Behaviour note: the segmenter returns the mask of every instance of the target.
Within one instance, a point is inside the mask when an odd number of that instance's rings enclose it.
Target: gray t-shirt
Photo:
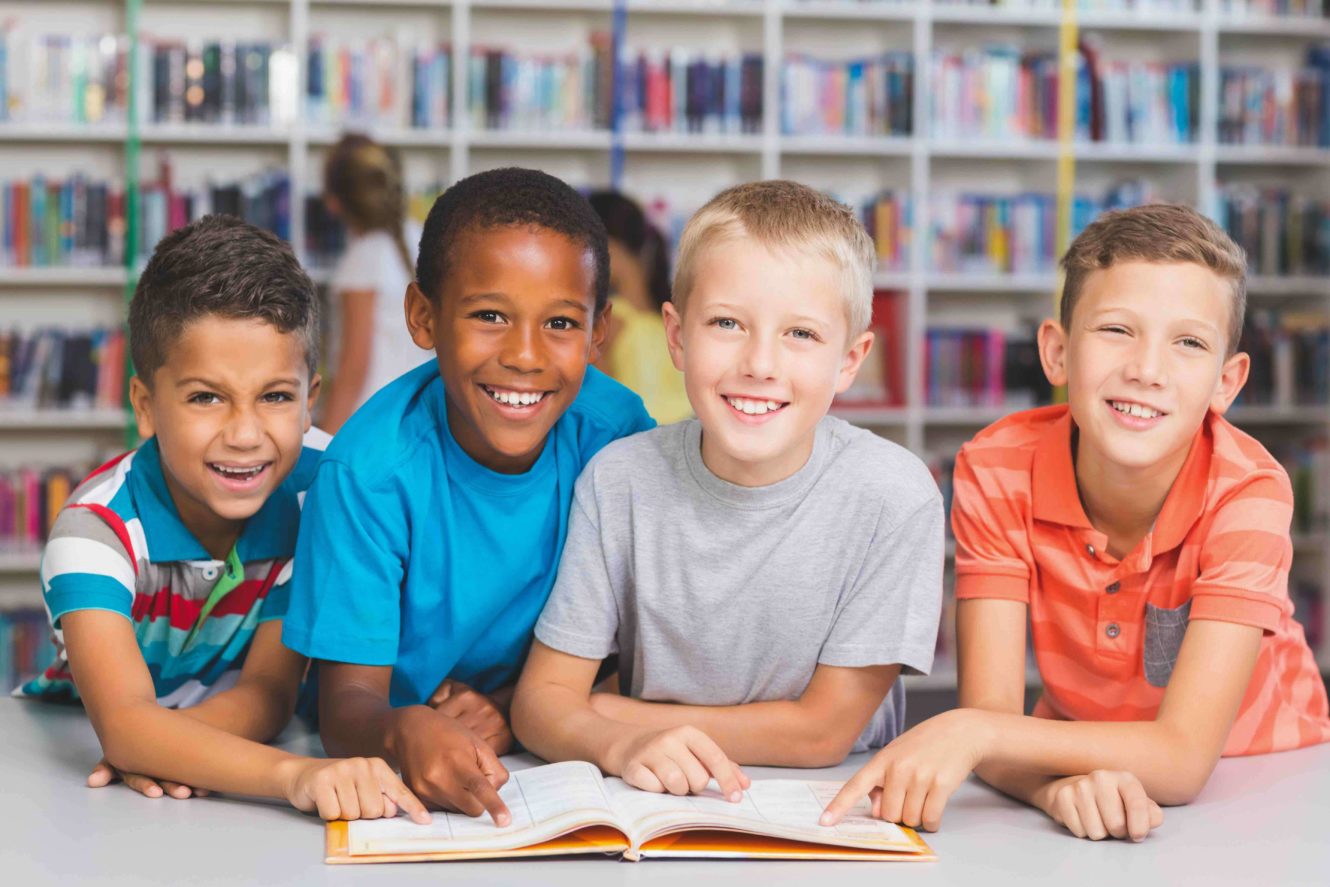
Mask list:
[[[738,487],[715,476],[701,460],[701,424],[691,420],[633,435],[608,445],[587,465],[577,483],[568,534],[555,586],[534,632],[550,648],[583,658],[601,659],[618,652],[622,692],[642,700],[701,705],[730,705],[799,698],[819,664],[852,667],[901,663],[904,673],[925,673],[931,667],[940,615],[945,521],[939,491],[924,464],[902,447],[829,416],[820,422],[809,462],[791,477],[763,488]],[[903,728],[904,694],[898,680],[856,744],[856,751],[886,744]]]

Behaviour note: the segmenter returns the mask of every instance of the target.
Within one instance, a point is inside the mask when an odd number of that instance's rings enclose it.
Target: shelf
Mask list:
[[[850,404],[834,404],[830,412],[831,415],[863,428],[899,427],[908,424],[909,411],[903,407],[861,407]]]
[[[752,134],[724,134],[650,133],[633,132],[622,134],[622,143],[625,150],[688,153],[746,153],[759,154],[763,146],[762,136]]]
[[[1247,292],[1253,296],[1292,296],[1323,297],[1330,296],[1330,277],[1304,276],[1259,276],[1247,278]]]
[[[1014,412],[1025,408],[1019,406],[947,407],[931,406],[924,409],[924,424],[939,427],[983,427],[991,424]]]
[[[128,280],[124,267],[0,267],[0,287],[39,286],[96,287],[123,287]]]
[[[120,410],[92,409],[40,409],[36,410],[10,409],[0,406],[0,431],[78,430],[123,430],[131,420],[128,412]]]
[[[813,19],[817,20],[840,19],[855,21],[911,21],[918,16],[921,3],[909,2],[855,2],[851,0],[811,0],[811,2],[791,2],[781,9],[781,14],[788,19]]]
[[[1286,146],[1273,145],[1218,145],[1216,149],[1216,162],[1221,164],[1240,165],[1270,165],[1330,167],[1330,149],[1314,147]]]
[[[1323,406],[1308,405],[1282,406],[1252,406],[1234,406],[1224,415],[1231,423],[1240,427],[1244,425],[1316,425],[1330,422],[1330,409]]]
[[[0,551],[0,574],[9,573],[37,573],[40,568],[41,554],[40,550],[25,551]],[[34,591],[32,596],[40,604],[40,595]],[[0,593],[0,601],[4,600],[4,595]]]
[[[874,289],[904,290],[910,286],[910,277],[907,272],[897,271],[880,271],[874,275],[873,282]]]
[[[1048,9],[988,8],[963,4],[935,3],[930,13],[934,22],[948,24],[980,25],[999,27],[1021,26],[1045,28],[1059,28],[1062,22],[1062,10]],[[1098,11],[1077,11],[1076,20],[1079,28],[1183,32],[1196,32],[1200,30],[1202,19],[1198,14],[1164,12],[1143,10],[1122,12]]]
[[[330,146],[336,144],[344,134],[353,132],[365,134],[382,144],[394,147],[451,147],[455,137],[450,129],[423,129],[388,127],[381,127],[373,124],[359,125],[349,123],[340,127],[331,127],[320,124],[311,126],[307,134],[307,143],[312,146]]]
[[[1231,34],[1281,36],[1315,39],[1322,39],[1330,37],[1330,21],[1323,17],[1299,16],[1274,16],[1251,15],[1240,17],[1222,17],[1217,25],[1220,34]]]
[[[65,123],[0,123],[0,143],[9,142],[45,142],[49,143],[72,142],[80,143],[97,142],[118,143],[127,140],[128,129],[124,124],[109,123],[89,124]]]
[[[556,150],[586,150],[609,151],[611,133],[599,131],[552,130],[543,132],[528,130],[479,130],[469,136],[472,146],[484,148],[506,148]]]
[[[785,154],[819,156],[860,156],[879,157],[888,156],[907,157],[913,152],[916,140],[907,136],[785,135],[780,138],[780,151]]]
[[[929,153],[937,158],[1056,160],[1062,151],[1057,140],[1031,139],[994,140],[988,139],[961,140],[938,139],[929,142]],[[1094,162],[1171,163],[1199,163],[1199,148],[1190,144],[1144,144],[1097,142],[1075,142],[1072,147],[1073,156],[1079,161]]]
[[[286,146],[291,138],[291,130],[286,128],[238,125],[232,126],[199,123],[198,124],[146,124],[141,127],[140,135],[143,142],[149,144],[184,145],[206,145]]]
[[[933,273],[925,276],[925,288],[930,291],[941,292],[970,292],[1024,294],[1051,294],[1057,287],[1057,277],[1051,273],[1009,274],[996,273]]]
[[[629,14],[740,17],[761,17],[764,13],[763,0],[627,0],[626,5]],[[482,11],[505,11],[509,10],[551,12],[590,12],[611,13],[615,5],[609,0],[472,0],[471,9]]]

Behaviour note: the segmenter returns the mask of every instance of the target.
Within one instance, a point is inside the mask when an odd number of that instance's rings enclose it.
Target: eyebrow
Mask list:
[[[458,304],[464,306],[492,299],[507,303],[511,300],[503,292],[483,292],[465,296],[460,299]],[[589,314],[589,310],[584,302],[572,299],[563,298],[558,300],[557,304]]]
[[[200,385],[207,388],[223,390],[229,387],[221,383],[201,377],[187,377],[176,382],[176,387],[180,388],[192,385]],[[267,389],[276,386],[287,386],[298,387],[301,381],[295,377],[284,377],[268,381],[263,387]]]

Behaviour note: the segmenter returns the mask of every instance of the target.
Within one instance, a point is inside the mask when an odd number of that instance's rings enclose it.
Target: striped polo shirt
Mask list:
[[[181,521],[166,484],[156,438],[100,467],[77,487],[56,519],[42,558],[41,577],[43,597],[55,637],[58,658],[46,671],[16,690],[16,695],[71,699],[79,698],[68,668],[60,621],[69,612],[94,609],[119,613],[131,621],[160,705],[186,708],[236,683],[257,624],[284,616],[303,493],[313,475],[325,434],[312,431],[293,471],[246,523],[228,562],[212,558]],[[200,621],[206,601],[219,582],[232,586]]]
[[[987,428],[962,448],[955,466],[953,515],[958,599],[993,598],[1015,600],[1029,605],[1031,639],[1044,690],[1035,715],[1065,719],[1111,721],[1154,720],[1190,618],[1258,626],[1264,633],[1255,669],[1223,753],[1238,755],[1286,750],[1330,740],[1330,719],[1325,688],[1288,594],[1293,494],[1283,467],[1255,440],[1212,412],[1206,416],[1150,533],[1120,561],[1107,552],[1107,536],[1091,526],[1080,501],[1072,458],[1072,418],[1066,405],[1017,412]]]

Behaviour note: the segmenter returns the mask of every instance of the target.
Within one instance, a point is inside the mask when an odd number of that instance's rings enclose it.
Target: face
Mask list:
[[[1053,385],[1066,385],[1071,413],[1079,431],[1079,457],[1090,455],[1096,463],[1134,470],[1157,468],[1174,472],[1181,469],[1194,435],[1209,409],[1223,414],[1245,382],[1249,365],[1247,354],[1225,357],[1232,299],[1229,284],[1206,268],[1192,263],[1155,263],[1137,261],[1120,263],[1088,275],[1067,331],[1050,319],[1040,329],[1040,351],[1046,373]]]
[[[264,321],[207,316],[190,323],[168,350],[166,362],[153,374],[150,386],[135,376],[130,393],[140,436],[158,439],[165,480],[182,521],[214,557],[225,557],[247,519],[255,514],[296,464],[319,389],[319,377],[310,378],[301,337],[295,333],[283,333]]]
[[[498,472],[520,473],[529,469],[540,453],[550,429],[577,397],[589,362],[596,360],[607,328],[608,308],[596,315],[594,289],[595,271],[592,253],[564,235],[546,230],[516,227],[466,232],[453,247],[466,260],[454,262],[436,304],[412,284],[406,299],[407,321],[414,341],[423,348],[435,348],[446,393],[450,429],[459,445],[477,462]]]
[[[709,469],[724,480],[747,486],[761,486],[787,478],[804,465],[812,450],[816,426],[829,409],[835,395],[847,389],[872,344],[871,332],[850,337],[839,269],[826,260],[792,252],[774,252],[748,239],[737,239],[708,248],[701,257],[682,317],[672,304],[664,308],[668,342],[675,366],[683,372],[688,398],[703,427],[702,456]]]

